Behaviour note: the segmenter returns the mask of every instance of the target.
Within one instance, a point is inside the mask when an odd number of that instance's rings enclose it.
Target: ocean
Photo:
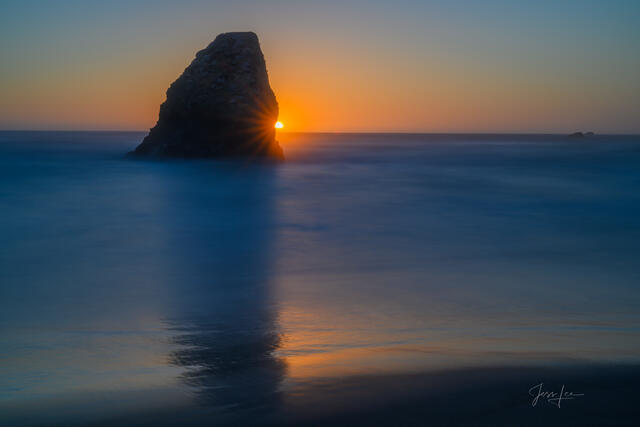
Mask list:
[[[640,136],[601,136],[573,140],[560,135],[279,134],[287,161],[277,165],[215,160],[140,160],[125,157],[145,136],[139,132],[4,132],[0,134],[0,425],[203,425],[274,424],[501,425],[573,425],[636,425],[640,412],[633,400],[640,377]],[[542,398],[534,406],[532,390],[538,384],[557,392],[561,385],[577,395],[558,406]]]

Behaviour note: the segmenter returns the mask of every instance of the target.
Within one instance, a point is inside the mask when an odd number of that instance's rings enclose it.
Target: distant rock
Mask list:
[[[269,84],[265,62],[257,35],[252,32],[233,32],[218,35],[215,40],[197,54],[195,58],[178,79],[168,88],[166,101],[161,105],[158,122],[132,154],[179,157],[231,157],[284,159],[283,152],[275,137],[274,125],[277,121],[279,110],[276,98]]]
[[[593,137],[595,133],[591,132],[585,132],[587,133],[580,132],[576,132],[569,135],[567,136],[570,138],[578,138]]]

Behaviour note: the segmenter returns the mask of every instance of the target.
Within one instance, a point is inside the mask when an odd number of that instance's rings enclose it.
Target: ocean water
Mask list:
[[[573,404],[585,416],[600,416],[598,424],[623,424],[639,414],[631,405],[616,407],[616,418],[605,410],[620,401],[620,383],[632,388],[640,383],[640,191],[640,136],[601,136],[582,140],[540,135],[280,134],[287,161],[279,165],[207,160],[133,160],[123,156],[140,142],[144,133],[108,132],[0,132],[0,425],[120,425],[306,423],[356,424],[370,419],[392,424],[458,424],[459,416],[489,425],[521,425],[541,419],[566,424]],[[530,405],[529,387],[542,382],[582,386],[583,398],[564,403],[562,415]],[[475,397],[460,401],[461,392]]]

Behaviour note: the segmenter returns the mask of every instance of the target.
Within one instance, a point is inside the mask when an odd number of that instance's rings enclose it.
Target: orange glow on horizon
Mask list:
[[[270,83],[279,104],[279,122],[273,126],[281,134],[299,132],[534,132],[563,133],[586,128],[600,131],[636,133],[637,101],[625,83],[634,79],[621,79],[600,90],[582,90],[588,83],[551,72],[541,74],[533,68],[492,68],[484,62],[475,63],[467,56],[458,56],[446,50],[418,57],[401,50],[378,51],[373,42],[370,47],[348,46],[336,50],[330,40],[310,36],[301,40],[261,32],[261,46],[266,60]],[[198,40],[190,40],[186,46],[176,41],[166,56],[165,44],[139,40],[136,49],[114,50],[114,56],[99,55],[95,49],[72,51],[68,55],[40,56],[35,46],[29,57],[36,61],[22,69],[17,61],[10,61],[0,80],[0,129],[83,130],[147,130],[155,124],[167,89],[191,62],[197,49],[207,44],[213,36],[207,32]],[[299,55],[300,51],[313,52],[313,56]],[[389,57],[381,67],[380,55]]]

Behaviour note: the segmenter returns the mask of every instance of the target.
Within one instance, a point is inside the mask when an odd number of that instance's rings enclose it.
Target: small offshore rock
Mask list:
[[[587,133],[580,132],[576,132],[569,135],[567,136],[570,138],[580,138],[593,137],[595,134],[592,132],[585,132]]]

